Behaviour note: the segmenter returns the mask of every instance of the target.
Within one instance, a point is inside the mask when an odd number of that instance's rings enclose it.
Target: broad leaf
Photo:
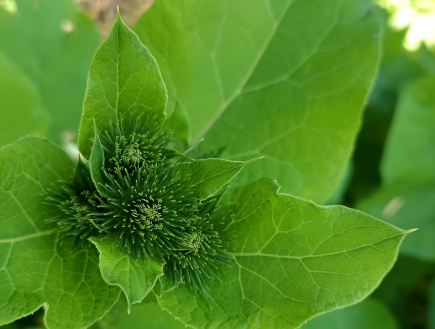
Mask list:
[[[100,37],[95,23],[84,14],[78,11],[73,1],[69,0],[40,0],[36,1],[12,1],[16,4],[17,12],[9,12],[0,7],[0,48],[10,60],[16,64],[34,85],[41,96],[43,107],[47,109],[52,120],[48,135],[52,140],[58,143],[67,138],[74,138],[78,129],[86,85],[87,74],[94,54],[98,46]],[[66,131],[71,137],[64,136]],[[21,121],[25,118],[23,114]],[[20,137],[27,134],[23,133]]]
[[[42,103],[41,98],[36,88],[13,62],[11,62],[0,50],[0,112],[2,117],[0,121],[0,146],[8,144],[25,135],[33,135],[44,136],[46,132],[49,120],[48,115],[42,107]]]
[[[302,325],[300,329],[324,329],[326,328],[337,329],[398,329],[399,328],[395,319],[391,313],[384,304],[379,301],[370,298],[356,305],[342,309],[337,310],[318,317],[311,320],[306,324]]]
[[[189,185],[189,190],[194,193],[194,195],[202,199],[204,199],[218,192],[222,187],[230,182],[245,166],[251,162],[251,161],[244,162],[219,159],[203,159],[190,162],[182,163],[177,166],[177,168],[181,177],[189,177],[187,182]]]
[[[382,188],[368,198],[358,204],[357,208],[375,217],[379,218],[397,226],[407,229],[418,228],[418,230],[406,239],[401,247],[401,253],[407,255],[427,260],[435,260],[435,185],[430,186],[418,186],[411,188],[405,189],[398,187]]]
[[[126,295],[129,309],[132,304],[141,302],[153,288],[157,280],[163,273],[163,263],[152,259],[147,255],[142,258],[135,259],[119,249],[113,247],[113,241],[107,240],[102,240],[94,237],[90,239],[96,246],[100,252],[100,265],[101,273],[104,279],[108,284],[118,286],[123,290]]]
[[[323,207],[292,196],[277,193],[279,186],[272,179],[262,179],[252,184],[235,190],[224,199],[233,207],[235,214],[228,228],[229,234],[235,236],[228,247],[234,259],[228,266],[222,268],[219,277],[221,281],[212,283],[206,297],[183,285],[160,296],[159,301],[161,306],[183,322],[196,328],[297,328],[312,317],[331,310],[359,302],[377,287],[396,259],[398,248],[406,232],[362,213],[342,206]]]
[[[376,72],[379,55],[380,24],[369,2],[364,0],[306,0],[302,1],[230,0],[156,0],[150,10],[139,20],[134,29],[156,58],[168,88],[170,98],[168,114],[177,102],[188,114],[194,144],[204,136],[205,142],[218,148],[226,146],[223,158],[245,160],[265,155],[266,159],[252,165],[235,178],[240,183],[250,182],[264,176],[274,177],[284,186],[282,191],[320,202],[326,201],[338,183],[347,164],[360,123],[361,111]]]
[[[401,96],[393,120],[385,147],[381,168],[383,183],[387,185],[393,184],[398,185],[414,186],[420,184],[424,184],[430,181],[435,182],[435,97],[434,92],[435,76],[431,76],[420,79],[408,86]]]
[[[55,214],[57,209],[45,203],[46,191],[55,187],[59,180],[71,181],[74,167],[65,152],[47,140],[35,137],[27,137],[0,149],[0,223],[2,227],[0,231],[0,280],[2,289],[0,289],[0,324],[8,323],[29,314],[46,304],[46,324],[48,328],[83,328],[104,315],[119,298],[120,288],[107,286],[98,271],[98,258],[95,251],[74,251],[70,240],[59,246],[56,244],[58,234],[54,233],[54,227],[47,224],[46,220]]]
[[[97,131],[95,131],[94,143],[92,149],[89,161],[90,171],[93,181],[98,191],[100,191],[102,183],[104,185],[103,176],[102,178],[103,173],[102,169],[103,169],[105,159],[104,156],[104,151],[99,137]]]
[[[82,154],[87,158],[89,157],[94,135],[94,120],[99,131],[103,132],[108,129],[111,122],[117,123],[124,117],[134,116],[140,117],[144,120],[154,120],[162,123],[165,116],[164,112],[167,100],[167,92],[156,62],[146,47],[141,44],[139,38],[122,21],[118,13],[115,23],[109,35],[97,51],[90,69],[82,119],[79,132],[79,148]]]

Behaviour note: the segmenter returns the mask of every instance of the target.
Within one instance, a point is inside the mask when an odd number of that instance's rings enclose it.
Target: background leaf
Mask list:
[[[167,100],[167,92],[156,62],[146,47],[141,44],[139,38],[122,21],[118,13],[117,18],[110,34],[100,47],[95,56],[89,74],[83,114],[79,132],[79,148],[84,157],[89,158],[94,132],[94,120],[99,131],[104,133],[109,127],[110,122],[118,123],[120,119],[126,116],[133,115],[137,117],[141,116],[145,120],[155,120],[162,124],[165,116],[164,112]]]
[[[134,29],[156,58],[168,88],[170,98],[168,114],[177,102],[187,112],[194,143],[204,137],[209,146],[226,148],[221,157],[236,160],[245,160],[264,155],[266,159],[252,165],[237,176],[236,181],[241,184],[266,176],[274,177],[282,184],[284,192],[321,202],[326,201],[338,183],[346,166],[360,122],[361,112],[368,91],[374,78],[378,62],[380,24],[367,0],[332,0],[282,1],[248,0],[239,1],[223,0],[157,0],[138,22]]]
[[[386,143],[381,166],[381,172],[384,185],[389,185],[393,184],[405,186],[412,186],[420,184],[425,184],[431,181],[435,183],[435,96],[433,90],[435,83],[435,76],[428,76],[417,80],[408,86],[400,98],[398,105]]]
[[[73,139],[78,129],[86,85],[86,77],[95,51],[99,43],[99,34],[95,24],[84,14],[80,12],[71,0],[49,0],[27,1],[20,0],[15,2],[17,11],[9,12],[0,7],[0,50],[7,56],[9,60],[17,65],[28,78],[40,94],[42,101],[42,106],[49,112],[51,119],[51,124],[47,136],[58,144],[66,139]],[[3,114],[4,109],[0,103],[0,110]],[[64,136],[66,130],[71,137]]]
[[[47,112],[43,109],[41,98],[36,88],[14,63],[12,63],[0,50],[0,111],[1,115],[0,126],[0,146],[8,144],[25,135],[32,135],[45,136],[49,120]]]
[[[229,234],[235,236],[228,247],[235,260],[230,265],[221,267],[220,282],[212,283],[207,298],[183,285],[158,297],[160,305],[185,323],[196,328],[227,328],[231,327],[264,328],[296,328],[309,319],[319,314],[360,301],[376,288],[385,274],[389,271],[395,260],[399,246],[406,232],[357,211],[340,206],[322,207],[292,196],[277,193],[278,187],[272,179],[262,179],[252,184],[232,191],[225,199],[233,207],[235,215],[228,227]]]
[[[122,251],[118,248],[113,248],[113,241],[109,240],[102,240],[93,236],[90,241],[94,243],[100,252],[100,267],[101,273],[104,279],[108,284],[118,286],[123,290],[126,295],[129,309],[132,304],[141,302],[153,288],[157,280],[163,273],[163,263],[152,259],[147,255],[142,258],[135,259],[131,257],[124,251]]]
[[[305,324],[301,326],[301,329],[322,329],[326,328],[343,329],[397,329],[399,328],[395,319],[388,309],[380,302],[375,299],[369,298],[356,305],[324,314],[309,321]]]
[[[410,238],[405,241],[401,252],[421,259],[430,260],[435,260],[435,245],[433,237],[435,236],[435,210],[434,206],[435,198],[435,97],[433,89],[435,82],[435,76],[427,76],[419,79],[409,85],[400,97],[387,140],[381,166],[382,184],[378,189],[366,198],[360,200],[356,207],[372,215],[404,228],[420,228]]]
[[[53,233],[55,227],[48,225],[45,220],[54,215],[57,209],[45,203],[47,189],[55,188],[55,184],[62,180],[68,181],[72,178],[74,167],[66,153],[47,140],[35,137],[27,137],[0,149],[0,223],[2,227],[0,234],[0,280],[2,288],[0,292],[0,324],[5,324],[35,311],[46,303],[46,324],[48,328],[83,328],[104,315],[119,298],[120,288],[108,286],[101,277],[98,268],[98,259],[95,251],[73,251],[71,240],[57,247],[57,234]]]

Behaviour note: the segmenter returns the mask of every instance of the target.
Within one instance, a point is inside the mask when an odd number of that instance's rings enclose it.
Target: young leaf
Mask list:
[[[163,273],[163,262],[151,259],[148,255],[144,255],[143,258],[133,258],[125,252],[120,251],[120,248],[113,248],[113,241],[109,240],[104,240],[94,237],[90,239],[96,246],[100,252],[100,267],[101,273],[104,279],[108,284],[119,286],[126,294],[129,310],[132,304],[141,302],[153,288],[157,280]]]
[[[104,315],[119,298],[120,289],[106,285],[98,270],[98,259],[95,251],[73,251],[71,240],[57,247],[57,236],[52,225],[47,224],[46,220],[56,214],[59,210],[45,203],[46,191],[53,188],[61,180],[72,180],[74,168],[67,154],[48,140],[35,137],[28,137],[4,147],[0,151],[0,239],[0,278],[2,289],[0,289],[0,325],[11,322],[35,311],[46,304],[46,324],[48,328],[83,328]]]
[[[362,213],[342,206],[323,207],[292,196],[277,193],[279,186],[272,179],[262,179],[250,185],[233,190],[226,199],[236,214],[228,227],[229,234],[234,236],[228,248],[234,259],[231,265],[222,268],[219,278],[222,282],[214,281],[205,297],[183,285],[158,297],[160,305],[186,324],[198,328],[241,328],[297,328],[307,320],[322,313],[360,301],[375,289],[396,260],[398,248],[406,232]]]
[[[83,13],[78,10],[76,4],[70,0],[45,0],[41,1],[8,1],[16,5],[17,12],[13,13],[0,9],[0,48],[12,63],[16,64],[27,78],[35,87],[41,98],[43,107],[48,111],[51,121],[48,131],[48,137],[57,143],[61,142],[65,139],[64,132],[68,131],[74,137],[79,125],[86,85],[87,74],[94,54],[99,44],[100,36],[96,24]],[[21,95],[21,101],[31,101],[26,97]],[[27,135],[24,131],[19,137]],[[28,116],[22,115],[21,120]]]
[[[221,159],[203,159],[179,164],[177,168],[181,177],[190,176],[188,182],[190,191],[194,193],[195,196],[200,198],[205,199],[219,191],[222,187],[228,183],[248,164],[253,161],[239,162],[241,161],[233,161]]]
[[[8,144],[25,135],[35,135],[44,136],[46,132],[49,120],[48,114],[42,107],[42,103],[40,95],[35,87],[13,62],[12,62],[0,51],[0,111],[2,118],[0,121],[0,146]]]
[[[96,130],[95,132],[95,138],[90,157],[89,161],[91,176],[96,188],[100,191],[101,186],[104,182],[102,176],[102,169],[105,161],[104,156],[104,151],[101,142]]]
[[[399,329],[397,322],[393,315],[384,304],[377,300],[372,298],[369,298],[356,305],[328,313],[315,318],[300,327],[300,329],[323,329],[327,328],[340,329]]]
[[[137,117],[141,116],[145,120],[155,120],[162,123],[165,116],[164,112],[167,100],[167,92],[156,62],[146,47],[141,44],[137,35],[128,28],[122,21],[118,11],[116,20],[111,32],[96,53],[89,73],[87,89],[84,104],[84,110],[80,126],[78,143],[81,153],[88,159],[92,145],[92,139],[94,135],[94,120],[99,131],[104,132],[109,128],[110,122],[118,123],[121,118],[132,115]]]
[[[381,166],[382,179],[384,184],[391,185],[413,186],[430,182],[435,182],[435,97],[433,90],[435,83],[435,76],[429,76],[420,79],[408,86],[400,97],[386,144]]]
[[[235,178],[238,183],[247,183],[264,176],[275,177],[283,186],[283,191],[322,203],[329,197],[343,174],[354,144],[354,139],[359,129],[362,107],[376,73],[380,50],[380,24],[368,0],[312,0],[308,1],[220,0],[199,1],[195,0],[157,0],[133,28],[157,59],[169,91],[170,104],[179,103],[188,114],[194,144],[204,136],[206,142],[218,148],[227,146],[222,157],[237,160],[244,160],[266,155],[264,160],[251,165]]]

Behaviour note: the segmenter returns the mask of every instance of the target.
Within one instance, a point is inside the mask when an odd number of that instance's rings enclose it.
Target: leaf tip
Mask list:
[[[119,20],[121,20],[120,12],[119,8],[119,4],[117,7],[116,14],[116,18],[117,22]]]
[[[405,230],[404,232],[405,234],[409,234],[414,232],[418,230],[418,228],[413,228],[415,229]]]

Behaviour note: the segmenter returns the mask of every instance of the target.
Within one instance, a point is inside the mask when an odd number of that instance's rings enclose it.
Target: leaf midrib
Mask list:
[[[238,86],[230,97],[225,101],[222,104],[215,113],[208,123],[204,125],[203,129],[194,137],[192,143],[197,143],[201,139],[220,117],[226,109],[232,102],[242,91],[247,82],[256,68],[259,62],[263,56],[275,34],[283,19],[286,15],[290,7],[294,1],[290,0],[284,10],[282,15],[278,21],[273,21],[273,25],[270,33],[267,37],[264,43],[253,62],[251,67],[248,70]],[[270,18],[273,20],[273,17]]]

